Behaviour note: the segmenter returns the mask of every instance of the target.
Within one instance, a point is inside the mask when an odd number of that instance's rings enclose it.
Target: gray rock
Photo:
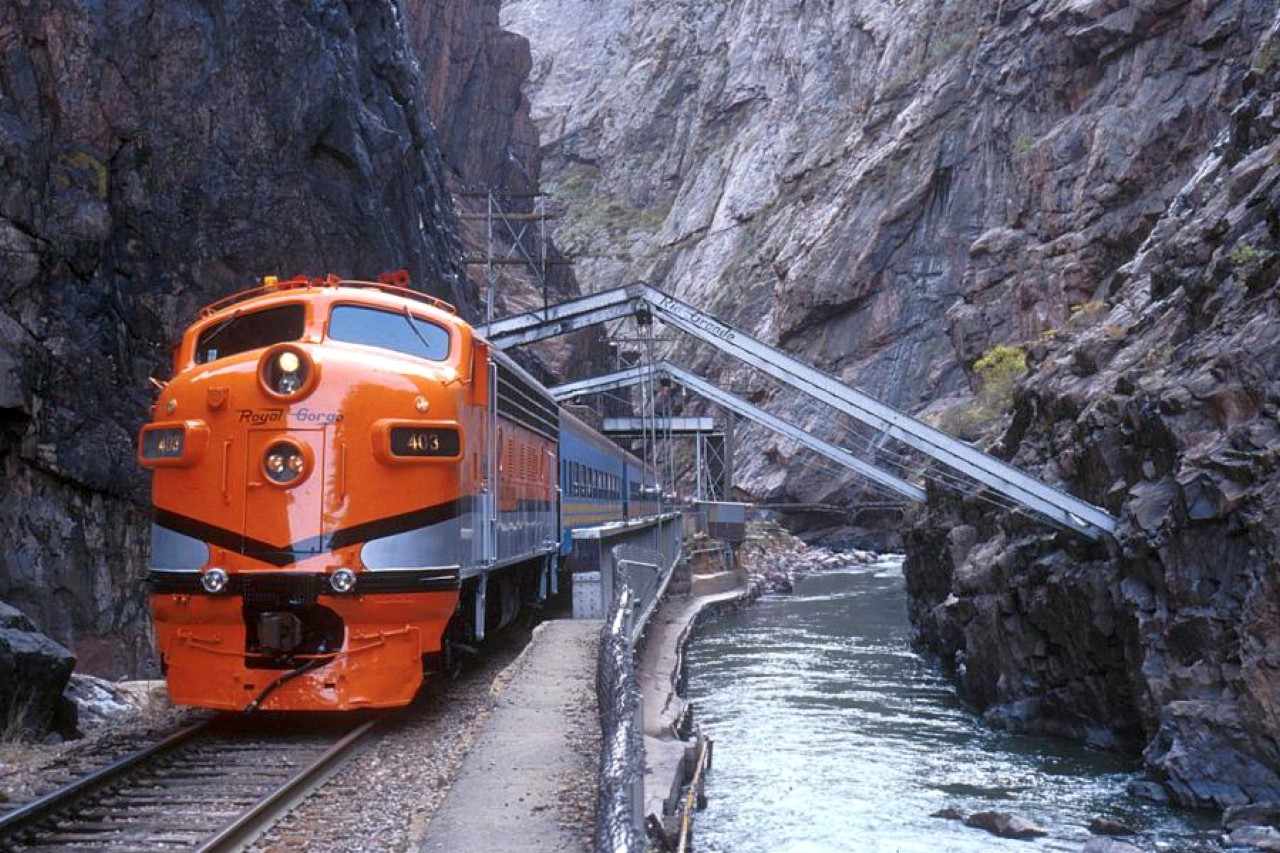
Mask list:
[[[35,630],[33,623],[20,611],[0,601],[0,716],[8,735],[32,738],[44,737],[57,720],[63,690],[75,665],[75,658],[67,649]],[[68,720],[63,716],[64,733],[74,733],[74,719]]]
[[[1280,851],[1280,830],[1270,826],[1242,826],[1232,831],[1228,838],[1229,843],[1234,846],[1248,847],[1265,851]]]
[[[135,693],[122,688],[107,680],[79,673],[73,673],[63,695],[76,706],[78,721],[83,725],[94,725],[122,719],[138,712],[139,708]]]
[[[1124,822],[1109,818],[1099,817],[1090,821],[1089,831],[1095,835],[1112,836],[1123,836],[1135,834],[1135,830]]]
[[[1112,838],[1091,838],[1081,849],[1081,853],[1147,853],[1144,849],[1129,843]]]
[[[965,825],[984,830],[1001,837],[1017,839],[1026,839],[1044,836],[1048,834],[1047,830],[1029,821],[1008,812],[994,811],[984,811],[972,814],[963,820]]]
[[[1127,785],[1127,793],[1132,797],[1154,803],[1168,803],[1170,799],[1167,789],[1160,783],[1148,780],[1135,780]]]
[[[1267,825],[1280,829],[1280,803],[1274,802],[1265,802],[1227,808],[1224,812],[1222,822],[1224,829],[1231,830],[1250,825],[1258,826]]]

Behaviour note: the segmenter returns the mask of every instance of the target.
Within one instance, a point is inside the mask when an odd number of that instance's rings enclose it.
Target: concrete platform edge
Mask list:
[[[680,692],[687,646],[701,620],[711,615],[750,603],[759,593],[744,581],[738,588],[700,596],[666,600],[653,616],[637,666],[637,676],[644,709],[645,761],[645,822],[658,821],[670,836],[675,828],[681,789],[692,772],[697,753],[698,737],[682,737],[688,729],[688,705]]]

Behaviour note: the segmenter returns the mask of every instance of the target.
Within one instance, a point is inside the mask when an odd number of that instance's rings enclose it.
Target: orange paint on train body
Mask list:
[[[340,710],[407,705],[422,683],[424,657],[440,654],[446,630],[457,615],[467,572],[484,563],[480,509],[489,474],[485,461],[491,413],[488,349],[449,307],[407,289],[332,279],[290,281],[211,306],[185,334],[175,356],[175,377],[162,391],[139,441],[139,462],[154,470],[155,519],[150,598],[160,652],[174,703],[226,709],[307,710]],[[543,495],[555,488],[546,472]]]

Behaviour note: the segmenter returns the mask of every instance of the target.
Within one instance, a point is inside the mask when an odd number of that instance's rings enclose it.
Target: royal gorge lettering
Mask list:
[[[332,425],[343,421],[342,413],[311,410],[305,407],[286,413],[284,409],[239,409],[239,423],[254,427],[258,427],[284,423],[287,417],[288,421],[296,425]]]
[[[263,426],[284,421],[284,409],[267,409],[263,410],[239,409],[239,422],[252,426]]]

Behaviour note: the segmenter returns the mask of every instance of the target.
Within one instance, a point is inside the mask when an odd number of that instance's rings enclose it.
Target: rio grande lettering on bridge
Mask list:
[[[694,325],[701,330],[723,340],[733,341],[735,337],[735,331],[711,317],[693,309],[688,305],[666,294],[661,294],[658,306],[661,310],[678,316]]]

